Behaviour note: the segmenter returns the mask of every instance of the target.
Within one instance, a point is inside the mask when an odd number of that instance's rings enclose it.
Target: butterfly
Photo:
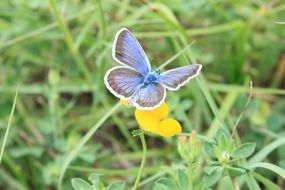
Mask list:
[[[110,69],[105,73],[104,82],[108,90],[115,96],[119,98],[128,100],[128,105],[137,107],[138,109],[145,110],[151,110],[159,106],[164,102],[166,95],[166,89],[176,91],[190,80],[198,75],[202,67],[200,64],[195,64],[174,68],[162,73],[158,70],[152,70],[148,59],[143,49],[138,41],[132,33],[127,28],[123,28],[118,31],[115,37],[113,45],[112,54],[113,59],[121,65]]]

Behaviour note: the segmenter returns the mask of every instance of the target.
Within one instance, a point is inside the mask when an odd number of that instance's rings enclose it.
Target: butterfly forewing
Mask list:
[[[141,74],[136,71],[129,68],[123,66],[119,66],[109,70],[106,74],[105,77],[105,83],[107,87],[112,93],[113,94],[119,98],[128,98],[133,95],[133,94],[139,85],[143,82],[144,78]]]
[[[138,98],[135,103],[137,106],[138,107],[142,109],[152,109],[158,106],[164,101],[165,97],[166,94],[165,89],[161,84],[155,83],[153,83],[143,87],[139,90],[138,96],[139,94]]]
[[[186,83],[192,78],[198,75],[200,71],[202,66],[198,64],[191,64],[193,65],[189,65],[169,70],[161,74],[158,78],[158,82],[164,85],[167,89],[172,90],[177,90]]]
[[[123,28],[117,33],[113,46],[113,58],[118,62],[121,64],[125,65],[132,68],[140,73],[144,76],[148,74],[151,70],[149,61],[143,49],[137,40],[132,34],[130,31],[125,28]]]

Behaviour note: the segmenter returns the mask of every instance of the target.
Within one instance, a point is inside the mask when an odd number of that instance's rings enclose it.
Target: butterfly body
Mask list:
[[[118,66],[108,70],[104,78],[105,85],[112,94],[119,98],[127,99],[130,106],[134,105],[139,108],[145,110],[153,109],[158,106],[164,101],[166,94],[166,88],[170,90],[177,90],[192,78],[198,75],[202,67],[201,65],[197,64],[189,65],[172,69],[162,73],[158,70],[152,70],[148,59],[139,43],[129,30],[123,27],[116,35],[113,46],[113,59],[123,66]]]
[[[155,70],[155,71],[150,72],[145,78],[143,83],[146,85],[156,82],[160,74],[159,72]]]

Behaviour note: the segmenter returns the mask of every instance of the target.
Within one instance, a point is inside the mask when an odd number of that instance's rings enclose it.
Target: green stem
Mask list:
[[[142,160],[141,163],[138,174],[137,175],[136,181],[135,182],[132,188],[132,190],[136,190],[140,181],[141,176],[143,168],[144,168],[144,165],[146,160],[147,148],[146,142],[143,131],[142,133],[139,134],[140,139],[142,144],[143,152]]]
[[[189,181],[189,190],[193,190],[193,175],[192,164],[189,163],[188,165],[188,169],[189,175],[188,173]]]
[[[237,177],[233,177],[232,179],[233,185],[235,190],[240,190],[239,186],[238,179]]]

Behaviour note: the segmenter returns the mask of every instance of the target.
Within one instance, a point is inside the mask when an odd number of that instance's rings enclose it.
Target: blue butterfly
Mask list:
[[[109,69],[105,75],[104,80],[106,86],[111,93],[118,98],[127,99],[130,106],[135,106],[140,109],[145,110],[150,110],[156,108],[164,102],[166,94],[165,87],[169,90],[177,90],[191,79],[199,74],[199,73],[203,65],[195,64],[175,68],[162,73],[158,70],[152,70],[148,59],[142,47],[132,33],[127,28],[123,28],[117,32],[113,45],[112,54],[114,60],[122,65]]]

